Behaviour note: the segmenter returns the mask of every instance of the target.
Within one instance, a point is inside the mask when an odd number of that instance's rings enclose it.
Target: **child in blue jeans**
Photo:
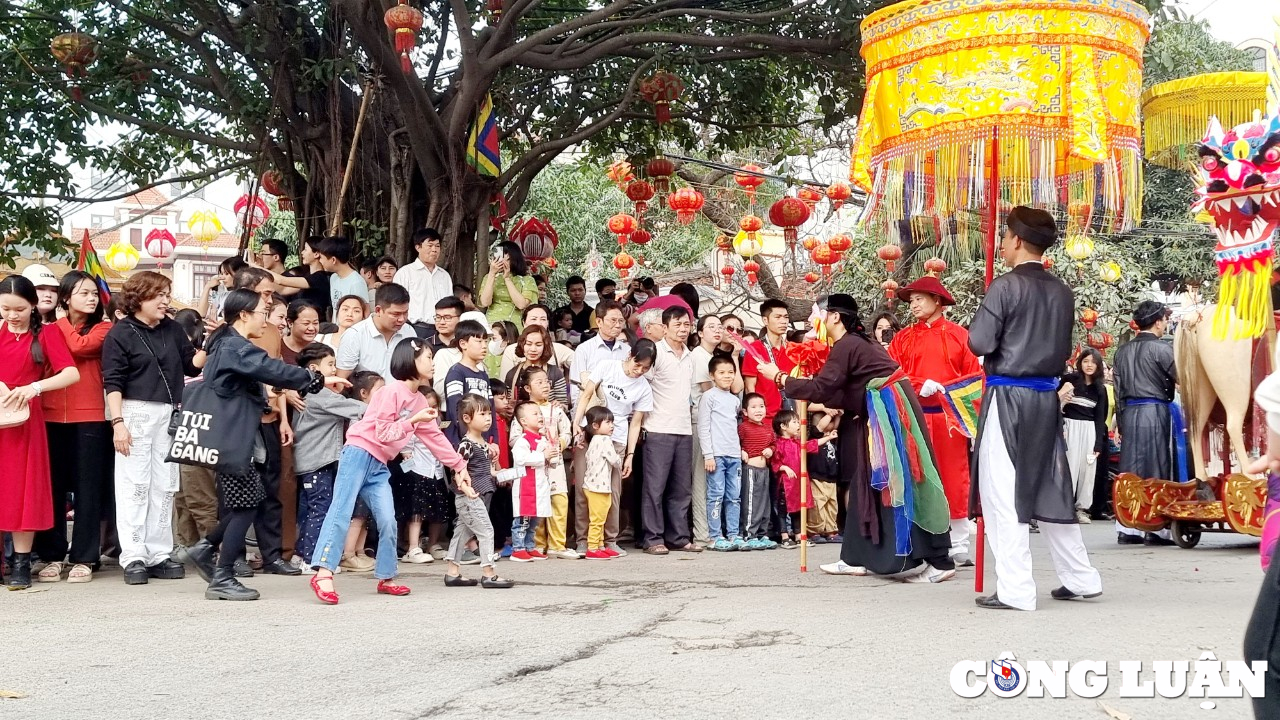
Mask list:
[[[714,386],[704,392],[699,402],[697,425],[707,476],[707,494],[706,501],[710,549],[716,551],[742,550],[746,543],[738,536],[741,510],[740,497],[741,445],[737,430],[740,401],[731,389],[736,377],[736,366],[732,358],[717,355],[711,358],[708,369]],[[724,515],[724,533],[720,532],[722,510]]]

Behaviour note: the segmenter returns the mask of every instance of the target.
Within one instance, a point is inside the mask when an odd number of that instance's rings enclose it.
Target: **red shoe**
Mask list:
[[[610,548],[606,547],[601,547],[600,551],[606,554],[611,558],[615,558],[620,556],[619,552]]]
[[[512,552],[512,553],[509,559],[515,562],[529,562],[533,560],[533,558],[529,552],[525,550],[519,550]]]
[[[336,590],[325,591],[318,585],[320,579],[329,579],[332,583],[332,575],[326,578],[322,578],[318,575],[313,575],[310,580],[310,584],[316,596],[322,603],[330,605],[336,605],[339,601],[339,597]]]
[[[536,549],[528,551],[529,556],[534,560],[547,560],[547,555]]]
[[[614,558],[607,550],[599,549],[595,549],[593,550],[588,550],[585,556],[587,560],[608,560]]]
[[[408,586],[396,584],[394,579],[385,579],[378,582],[376,592],[379,594],[386,594],[396,596],[407,596],[411,591]]]

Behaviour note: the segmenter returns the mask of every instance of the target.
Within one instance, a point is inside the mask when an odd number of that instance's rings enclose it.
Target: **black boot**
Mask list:
[[[24,590],[31,587],[31,552],[22,553],[14,552],[13,557],[13,562],[6,584],[9,590]]]
[[[206,599],[217,600],[247,601],[259,599],[260,595],[258,591],[244,586],[236,579],[233,569],[219,566],[215,568],[210,582],[205,592]]]
[[[207,582],[211,582],[215,570],[214,561],[215,552],[213,547],[206,539],[202,539],[190,546],[186,550],[187,559],[202,578]]]

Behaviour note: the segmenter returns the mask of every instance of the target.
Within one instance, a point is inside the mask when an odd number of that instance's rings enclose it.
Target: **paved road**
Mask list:
[[[835,546],[813,547],[810,574],[798,574],[796,551],[629,558],[607,562],[550,560],[532,565],[500,563],[499,570],[522,583],[508,592],[442,586],[442,565],[410,566],[405,576],[414,593],[408,599],[377,596],[368,577],[339,575],[340,606],[320,606],[299,578],[259,577],[250,582],[265,598],[255,603],[206,602],[197,578],[127,588],[116,569],[85,585],[38,585],[34,591],[0,593],[5,646],[0,688],[27,694],[25,699],[0,701],[0,718],[472,718],[763,718],[1108,718],[1095,700],[958,698],[949,687],[950,668],[959,660],[988,660],[1009,649],[1023,659],[1092,659],[1119,660],[1194,660],[1207,648],[1223,660],[1239,659],[1242,635],[1260,579],[1256,542],[1234,535],[1207,536],[1199,549],[1117,547],[1108,525],[1084,526],[1095,564],[1103,574],[1106,594],[1093,602],[1056,602],[1046,596],[1055,584],[1043,542],[1032,536],[1042,608],[1033,614],[975,609],[972,571],[941,585],[908,585],[879,579],[831,577],[816,572],[816,564],[836,558]],[[1248,700],[1222,700],[1215,711],[1201,710],[1197,699],[1120,699],[1116,680],[1101,701],[1134,719],[1248,718]]]

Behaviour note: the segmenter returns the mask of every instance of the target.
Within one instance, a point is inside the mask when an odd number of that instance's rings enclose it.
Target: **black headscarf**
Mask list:
[[[819,301],[819,306],[827,312],[834,312],[839,315],[843,324],[847,331],[861,336],[865,339],[870,340],[861,319],[857,302],[851,295],[840,293],[830,295]]]

